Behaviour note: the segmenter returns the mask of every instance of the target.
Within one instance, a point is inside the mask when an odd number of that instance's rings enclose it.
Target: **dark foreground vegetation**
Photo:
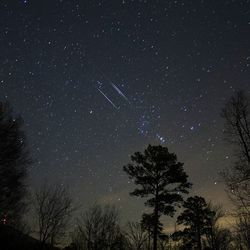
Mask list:
[[[19,249],[56,249],[81,250],[137,250],[198,249],[226,250],[234,249],[238,250],[250,249],[250,99],[244,92],[238,91],[230,99],[222,110],[221,115],[225,122],[224,132],[225,138],[229,143],[234,145],[235,157],[229,168],[222,171],[221,175],[225,182],[227,193],[236,209],[229,214],[234,221],[233,227],[222,226],[221,221],[225,220],[225,213],[222,207],[215,205],[218,201],[206,201],[202,196],[189,196],[192,186],[185,171],[183,163],[179,162],[175,153],[169,152],[168,147],[148,145],[143,152],[135,152],[131,157],[131,162],[123,167],[124,171],[132,181],[131,190],[131,195],[143,198],[144,203],[150,212],[142,215],[138,222],[128,222],[122,226],[120,222],[120,213],[116,207],[109,205],[103,206],[97,204],[82,212],[78,218],[73,219],[77,208],[66,186],[46,183],[32,193],[27,193],[27,174],[32,162],[22,127],[23,122],[21,117],[14,117],[9,104],[0,102],[0,240],[1,244],[0,249],[6,250]],[[171,234],[167,234],[161,220],[163,216],[176,217],[176,227]],[[36,223],[29,227],[29,220],[25,219],[27,214]]]
[[[0,225],[0,233],[1,249],[16,250],[16,249],[25,250],[37,250],[41,249],[41,246],[40,241],[26,234],[21,231],[7,225]],[[44,248],[44,249],[53,250],[60,249],[49,244],[46,244]]]

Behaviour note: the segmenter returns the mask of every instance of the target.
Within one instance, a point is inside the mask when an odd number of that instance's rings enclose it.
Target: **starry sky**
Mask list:
[[[142,150],[150,143],[164,145],[177,154],[179,160],[185,163],[184,167],[194,185],[192,193],[200,195],[229,207],[223,184],[219,177],[218,172],[233,162],[230,148],[222,139],[223,122],[220,117],[220,111],[226,101],[236,89],[250,90],[250,0],[244,0],[102,0],[11,0],[0,0],[0,100],[10,102],[15,112],[21,114],[25,122],[25,128],[34,163],[30,171],[30,180],[31,190],[45,180],[62,183],[69,186],[74,197],[84,208],[95,202],[106,203],[115,203],[122,211],[122,216],[126,219],[138,219],[144,210],[143,201],[127,194],[134,188],[121,168],[130,161],[129,154]]]

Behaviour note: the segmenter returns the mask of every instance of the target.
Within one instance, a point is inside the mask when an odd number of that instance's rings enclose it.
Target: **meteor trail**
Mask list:
[[[116,90],[118,94],[124,98],[129,104],[131,104],[129,100],[123,92],[113,83],[109,77],[107,77],[108,76],[104,74],[99,68],[94,68],[105,78],[106,78],[106,79],[112,87]],[[96,82],[100,85],[98,86],[102,86],[103,84],[102,82],[98,81]]]
[[[128,102],[130,101],[128,99],[124,94],[115,84],[111,82],[112,87],[117,91],[119,95],[120,95]]]
[[[98,88],[96,89],[107,99],[105,100],[109,100],[108,101],[114,108],[118,109],[120,108],[116,106],[104,93]]]

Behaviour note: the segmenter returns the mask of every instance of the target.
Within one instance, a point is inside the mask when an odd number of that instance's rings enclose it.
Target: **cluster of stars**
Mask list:
[[[15,112],[23,116],[32,154],[35,162],[31,172],[34,184],[39,183],[41,178],[59,179],[75,187],[77,195],[88,202],[105,197],[106,192],[124,200],[115,194],[120,192],[127,193],[132,185],[122,173],[122,166],[129,161],[129,155],[138,150],[143,150],[148,143],[168,146],[185,164],[185,168],[197,188],[204,186],[202,190],[210,190],[210,185],[219,187],[217,173],[233,159],[222,141],[222,122],[219,115],[222,106],[235,89],[240,88],[249,90],[250,64],[250,36],[245,31],[249,29],[249,0],[231,1],[186,1],[182,0],[156,1],[137,0],[97,1],[66,1],[62,0],[48,1],[12,1],[2,0],[0,46],[2,52],[0,62],[0,98],[12,104]]]

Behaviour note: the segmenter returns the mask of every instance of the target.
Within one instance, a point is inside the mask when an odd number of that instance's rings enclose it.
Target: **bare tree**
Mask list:
[[[207,206],[209,212],[206,225],[206,235],[208,246],[212,249],[217,250],[224,249],[220,246],[225,246],[226,242],[228,242],[226,235],[227,231],[221,228],[219,224],[219,221],[225,214],[221,206],[218,206],[214,205],[210,202]]]
[[[146,230],[144,229],[142,224],[137,222],[129,222],[127,225],[127,229],[125,235],[129,250],[140,250],[145,249],[148,235],[147,234]]]
[[[63,185],[50,185],[44,184],[40,189],[35,192],[34,199],[34,204],[36,219],[37,217],[39,238],[42,247],[47,243],[53,245],[57,244],[57,242],[64,234],[65,229],[69,221],[69,219],[73,211],[73,203],[68,191]]]
[[[225,121],[225,127],[224,131],[226,140],[235,146],[236,154],[236,160],[233,166],[222,173],[226,183],[229,196],[239,207],[243,207],[249,213],[250,201],[250,112],[250,98],[243,91],[239,91],[234,94],[226,104],[222,112],[222,116]]]
[[[119,215],[117,210],[115,207],[109,206],[102,207],[98,205],[94,205],[93,207],[89,208],[86,212],[82,214],[77,223],[77,227],[75,233],[77,241],[76,243],[79,249],[94,250],[107,250],[105,249],[114,250],[123,249],[123,237],[118,223],[119,219]]]
[[[237,215],[237,219],[235,227],[236,235],[236,239],[238,242],[239,247],[240,245],[240,249],[250,249],[250,215],[247,213],[241,212],[239,211]]]

